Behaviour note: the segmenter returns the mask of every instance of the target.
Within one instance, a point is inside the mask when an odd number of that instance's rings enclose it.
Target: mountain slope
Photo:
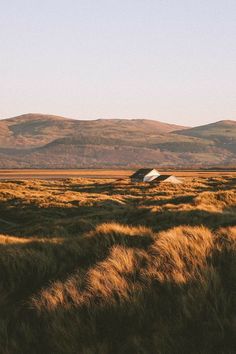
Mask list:
[[[15,147],[25,148],[42,146],[56,139],[82,133],[90,136],[98,136],[105,132],[106,135],[120,138],[121,134],[136,136],[143,136],[144,134],[161,133],[165,133],[184,128],[183,126],[174,125],[150,120],[132,119],[134,120],[116,119],[80,120],[70,119],[58,116],[37,114],[26,114],[17,117],[0,120],[0,147],[4,148]]]
[[[232,121],[224,121],[204,126],[193,128],[187,128],[149,120],[101,119],[88,121],[68,119],[62,117],[33,114],[30,114],[0,121],[0,168],[72,168],[117,167],[156,166],[171,166],[175,167],[221,165],[236,165],[236,156],[235,152],[236,136],[235,126],[236,122]]]
[[[176,134],[187,136],[196,137],[205,139],[210,140],[215,142],[217,146],[222,147],[236,153],[236,121],[230,120],[225,120],[206,125],[188,129],[180,130],[176,131]]]

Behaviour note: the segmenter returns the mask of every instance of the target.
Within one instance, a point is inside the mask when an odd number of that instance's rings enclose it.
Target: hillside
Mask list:
[[[224,121],[209,125],[189,129],[185,127],[144,119],[135,119],[131,120],[119,119],[78,120],[49,115],[33,114],[29,114],[0,121],[0,168],[60,168],[117,167],[134,167],[142,165],[175,166],[181,167],[193,165],[198,166],[221,165],[236,165],[236,156],[235,152],[236,142],[236,121]]]
[[[210,124],[189,129],[180,130],[176,131],[176,134],[184,135],[186,136],[197,137],[209,140],[214,141],[217,146],[221,147],[222,145],[227,149],[236,154],[236,121],[230,120],[225,120],[214,123]]]
[[[16,117],[0,120],[0,148],[10,148],[15,147],[26,148],[42,146],[56,139],[69,136],[76,134],[85,134],[89,136],[100,136],[101,133],[112,137],[113,138],[119,137],[123,134],[128,135],[134,134],[137,138],[146,134],[159,133],[161,134],[184,128],[181,126],[175,125],[148,120],[136,119],[133,120],[117,119],[79,120],[66,118],[52,115],[34,114],[27,114]]]

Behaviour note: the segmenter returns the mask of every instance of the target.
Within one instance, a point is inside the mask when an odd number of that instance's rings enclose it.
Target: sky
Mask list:
[[[31,112],[53,114],[80,119],[117,118],[144,118],[185,125],[194,126],[224,119],[236,119],[236,0],[34,0],[0,0],[0,119]]]

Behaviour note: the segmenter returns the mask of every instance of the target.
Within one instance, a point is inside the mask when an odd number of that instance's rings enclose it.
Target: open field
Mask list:
[[[0,179],[30,179],[34,178],[45,179],[51,179],[78,178],[82,177],[87,178],[111,179],[118,178],[124,178],[129,176],[135,171],[130,169],[129,170],[109,169],[0,169]],[[204,177],[223,176],[236,176],[236,171],[228,170],[215,171],[193,170],[168,170],[158,169],[163,174],[174,174],[181,177],[195,177],[200,176]]]
[[[25,176],[35,178],[34,171],[4,171],[15,180],[0,180],[0,353],[7,354],[144,354],[235,353],[236,343],[236,174],[220,172],[199,176],[199,172],[184,172],[185,183],[180,185],[160,184],[131,184],[128,179],[103,179],[98,170],[93,170],[93,179],[78,178],[77,172],[68,171],[65,179],[34,179],[22,180]],[[47,176],[61,177],[59,170],[48,175],[41,169],[35,176],[43,178]],[[122,178],[132,171],[119,171],[118,176]],[[87,177],[84,169],[79,176]],[[102,172],[112,177],[109,170]]]

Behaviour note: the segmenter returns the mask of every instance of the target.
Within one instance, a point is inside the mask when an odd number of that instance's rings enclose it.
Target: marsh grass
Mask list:
[[[0,352],[5,354],[39,354],[43,353],[54,354],[81,354],[192,353],[235,353],[236,343],[236,203],[235,178],[227,177],[189,179],[182,185],[131,184],[128,180],[106,181],[74,179],[49,181],[32,180],[0,183]]]

